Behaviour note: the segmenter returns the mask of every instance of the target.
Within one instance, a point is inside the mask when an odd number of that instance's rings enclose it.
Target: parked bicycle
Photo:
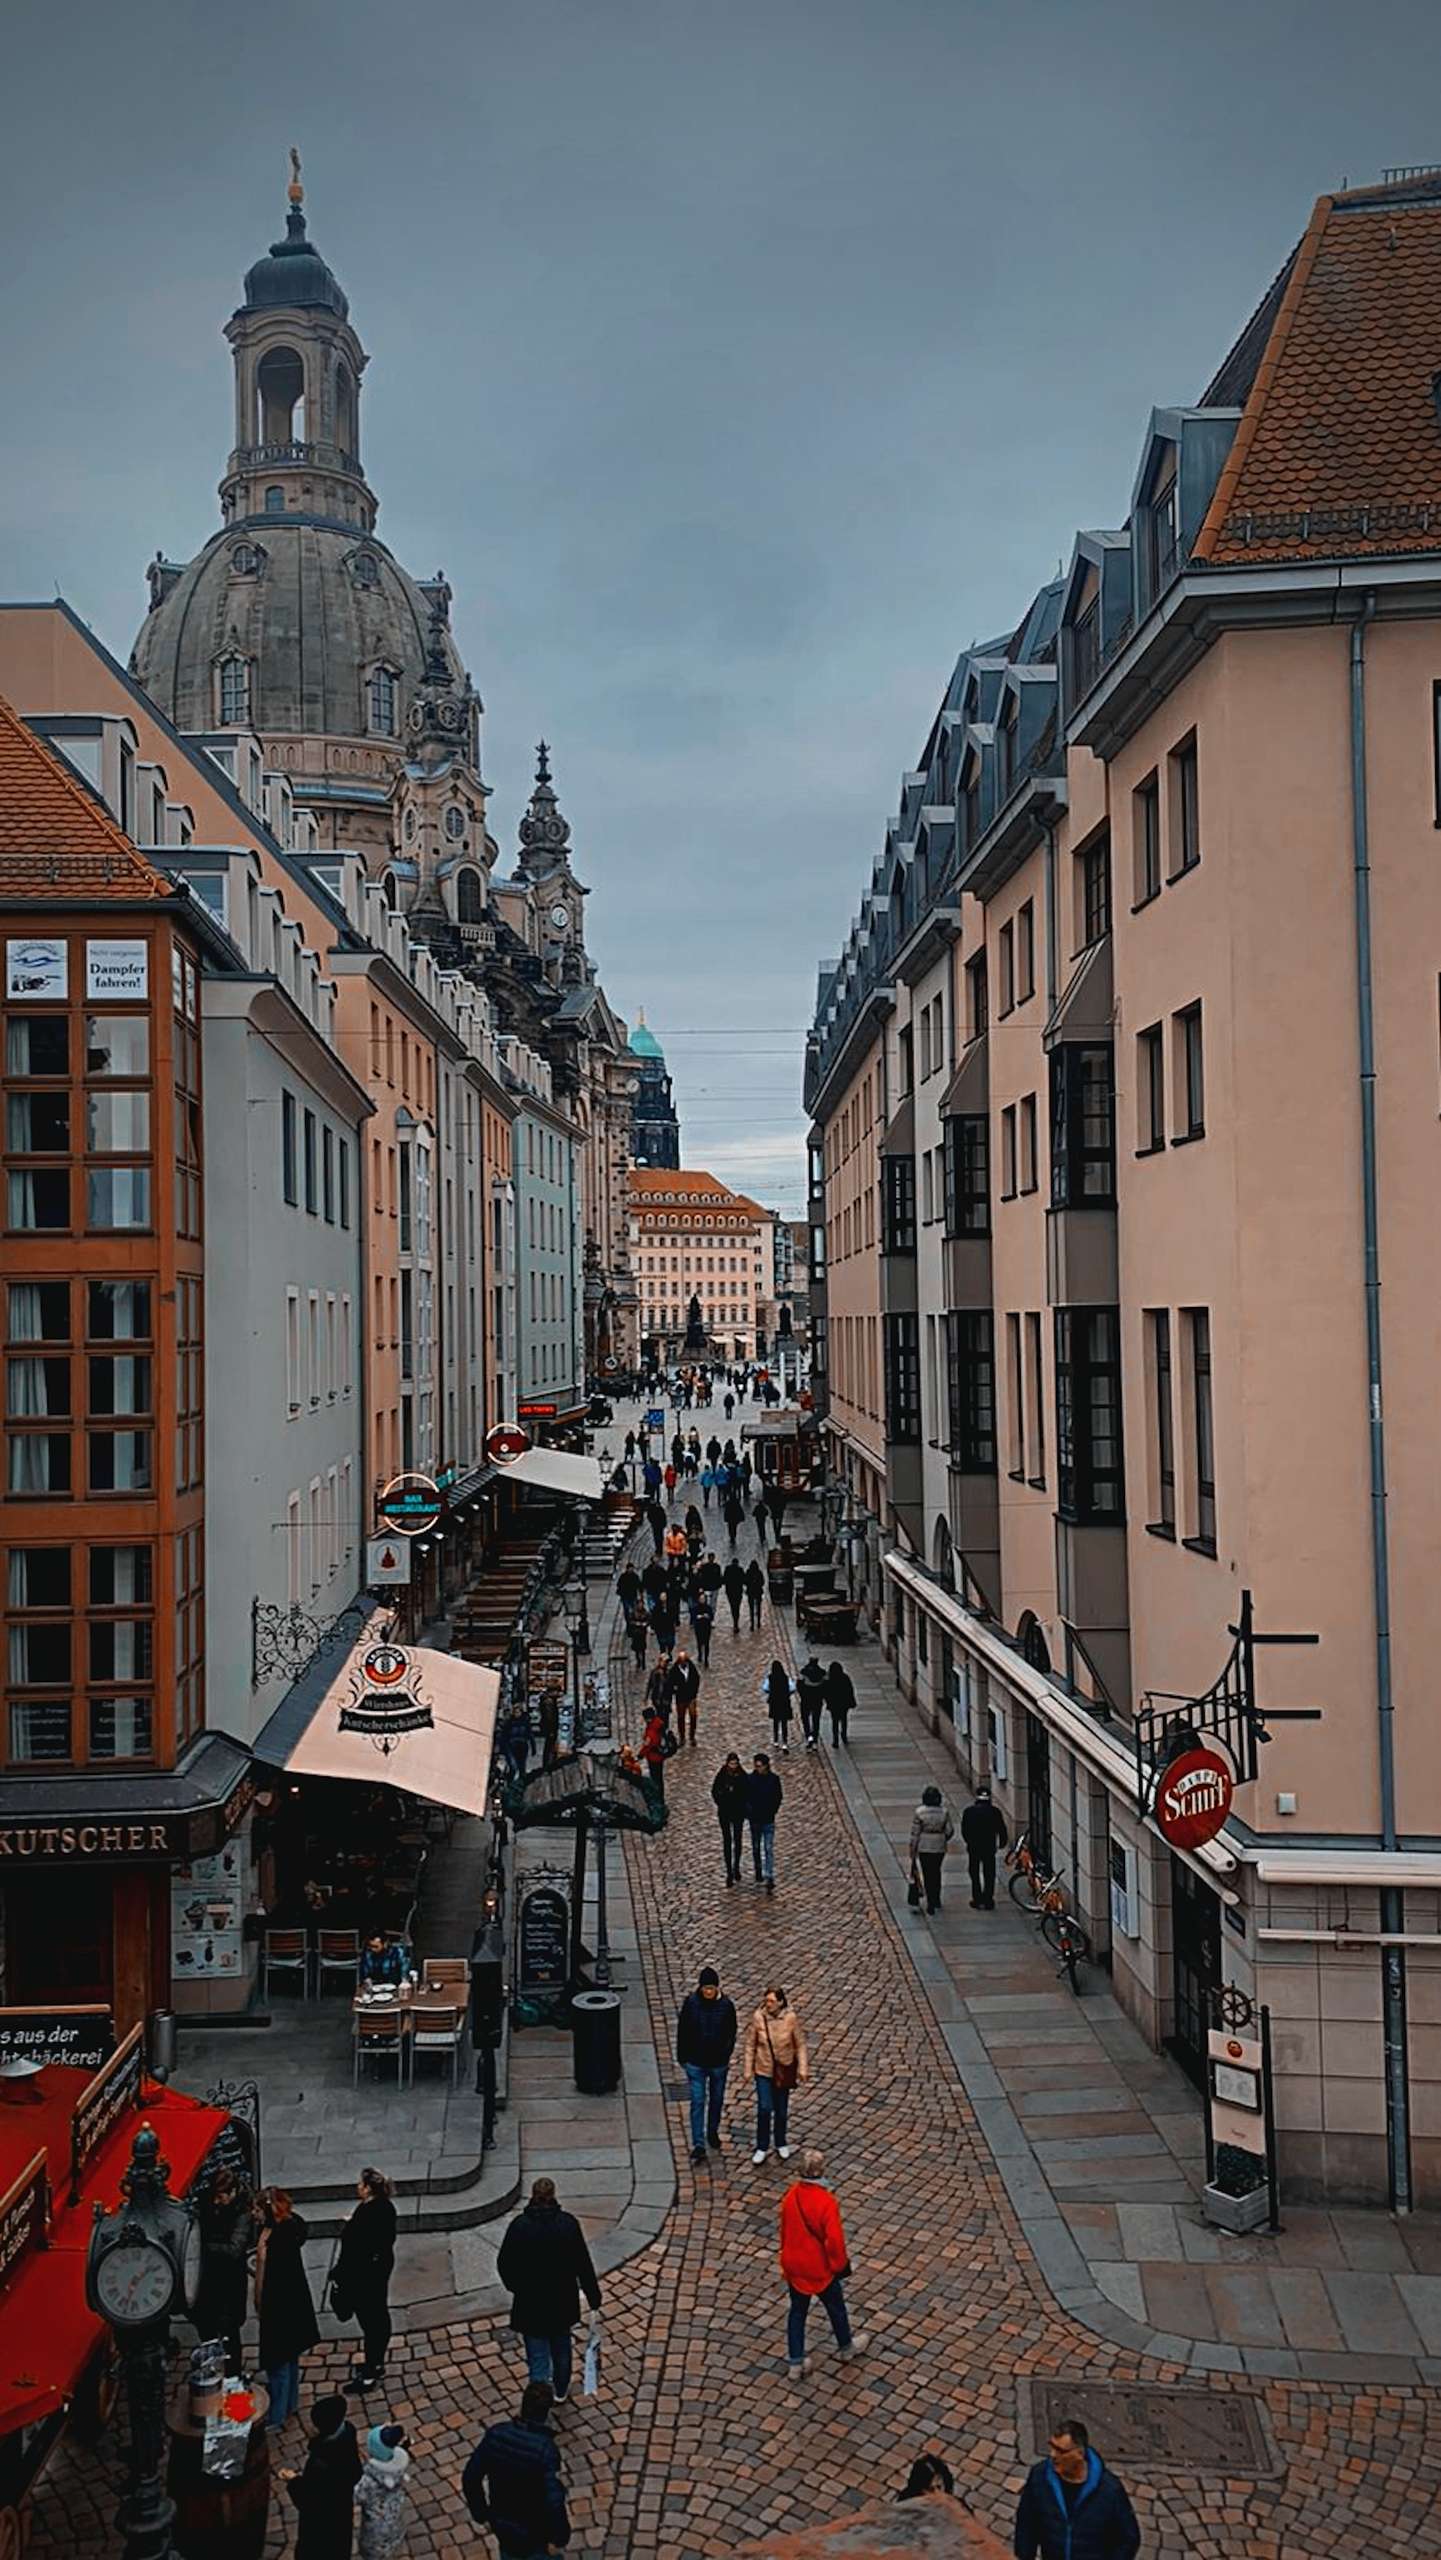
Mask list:
[[[1007,1887],[1016,1906],[1038,1921],[1042,1935],[1059,1957],[1074,1994],[1080,1995],[1079,1966],[1091,1956],[1089,1938],[1067,1905],[1059,1868],[1046,1867],[1036,1856],[1024,1831],[1006,1857],[1011,1871]]]

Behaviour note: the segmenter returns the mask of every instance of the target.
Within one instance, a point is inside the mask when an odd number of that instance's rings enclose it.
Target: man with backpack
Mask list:
[[[550,2384],[531,2381],[524,2390],[518,2417],[489,2427],[474,2450],[462,2476],[462,2493],[472,2518],[494,2535],[502,2560],[531,2560],[562,2550],[570,2540],[570,2526],[557,2449],[548,2424],[554,2398]]]

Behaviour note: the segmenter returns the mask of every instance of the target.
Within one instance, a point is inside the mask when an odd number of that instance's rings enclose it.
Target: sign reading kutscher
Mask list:
[[[1230,1813],[1234,1790],[1232,1775],[1227,1762],[1215,1751],[1199,1747],[1183,1752],[1170,1762],[1159,1779],[1154,1806],[1155,1819],[1162,1835],[1174,1849],[1196,1849],[1217,1836]]]

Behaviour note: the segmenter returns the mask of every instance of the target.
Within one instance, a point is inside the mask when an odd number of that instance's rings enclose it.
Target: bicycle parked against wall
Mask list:
[[[1073,1992],[1080,1996],[1079,1967],[1091,1954],[1089,1938],[1067,1906],[1059,1868],[1048,1868],[1037,1859],[1023,1831],[1007,1856],[1009,1893],[1019,1908],[1037,1920],[1045,1940],[1059,1956]]]

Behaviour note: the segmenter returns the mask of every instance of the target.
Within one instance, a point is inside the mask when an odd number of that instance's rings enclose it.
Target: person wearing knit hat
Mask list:
[[[404,2550],[413,2511],[407,2480],[410,2459],[404,2427],[392,2423],[371,2427],[366,2438],[366,2461],[354,2497],[359,2516],[358,2560],[392,2560]]]
[[[354,2492],[363,2467],[356,2431],[347,2416],[348,2403],[343,2392],[321,2396],[311,2406],[310,2421],[313,2432],[304,2467],[298,2475],[291,2469],[280,2473],[299,2518],[295,2560],[351,2560],[354,2519]]]
[[[731,2000],[721,1995],[719,1974],[709,1965],[700,1971],[698,1986],[682,2003],[677,2022],[676,2057],[685,2071],[689,2092],[692,2159],[694,2166],[706,2165],[708,2149],[721,2150],[721,2127],[728,2072],[737,2037],[737,2013]]]

